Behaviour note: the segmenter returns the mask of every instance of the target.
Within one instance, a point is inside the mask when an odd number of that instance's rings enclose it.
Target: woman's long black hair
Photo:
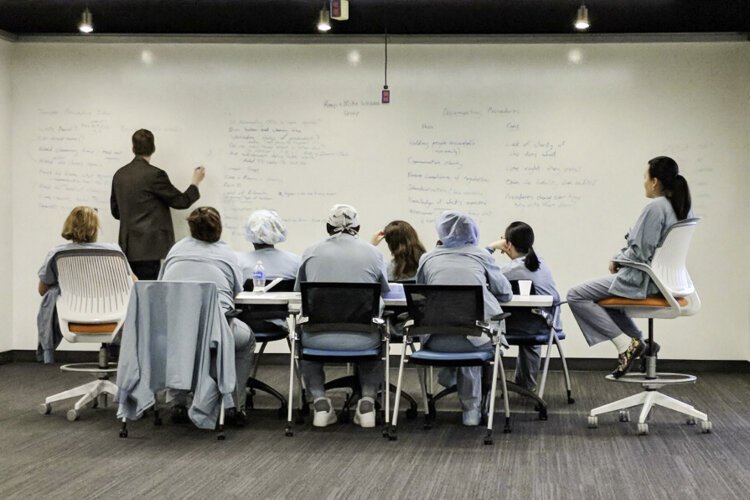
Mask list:
[[[649,167],[648,172],[650,177],[658,179],[661,183],[664,196],[670,201],[678,220],[684,220],[689,214],[691,207],[691,196],[687,181],[683,176],[679,174],[679,168],[676,162],[672,158],[664,156],[659,156],[648,161]]]
[[[527,269],[533,272],[539,269],[540,265],[539,259],[533,248],[534,238],[534,233],[532,228],[526,223],[519,221],[514,221],[506,228],[505,235],[505,240],[513,244],[517,251],[525,255],[524,264]]]

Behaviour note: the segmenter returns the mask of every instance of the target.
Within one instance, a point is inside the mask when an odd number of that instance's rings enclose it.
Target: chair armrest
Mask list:
[[[647,264],[621,259],[613,259],[612,262],[621,267],[629,267],[637,269],[646,273],[653,279],[653,273],[650,266]]]
[[[297,325],[300,325],[308,322],[308,318],[305,316],[300,315],[297,319],[296,322]]]
[[[657,287],[659,291],[664,298],[670,305],[672,307],[678,310],[681,308],[671,293],[654,273],[650,265],[642,263],[619,259],[614,259],[611,261],[622,267],[630,267],[641,271],[645,273]]]
[[[501,321],[506,319],[511,316],[511,313],[507,312],[503,312],[503,313],[496,315],[492,317],[491,318],[492,321]]]

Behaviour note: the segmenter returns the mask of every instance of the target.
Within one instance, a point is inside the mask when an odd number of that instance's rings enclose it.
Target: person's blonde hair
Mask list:
[[[95,208],[84,206],[77,206],[69,214],[64,223],[61,236],[65,239],[78,243],[91,243],[96,241],[98,234],[99,222],[97,212]]]

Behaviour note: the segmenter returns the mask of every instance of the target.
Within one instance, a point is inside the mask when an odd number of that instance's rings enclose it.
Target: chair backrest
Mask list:
[[[373,328],[372,319],[380,316],[380,295],[381,285],[376,283],[301,282],[301,314],[307,318],[306,330],[311,331],[316,329],[325,330],[358,331],[369,331]]]
[[[510,335],[517,334],[535,334],[543,330],[549,330],[548,318],[550,323],[553,321],[553,315],[548,309],[544,309],[527,307],[511,307],[507,309],[512,313],[510,317],[506,319],[506,333]],[[514,295],[519,294],[519,280],[509,280]],[[537,291],[533,281],[530,290],[530,295],[537,295]],[[540,311],[548,311],[546,316]]]
[[[409,335],[455,334],[460,335],[478,335],[482,332],[476,328],[476,321],[484,321],[484,310],[483,287],[479,285],[403,285],[410,319],[414,321],[414,325],[409,331]]]
[[[686,264],[690,243],[699,219],[695,218],[680,221],[669,228],[661,244],[656,250],[650,265],[654,273],[671,294],[675,297],[686,297],[692,294],[695,290],[694,286],[687,269]]]
[[[290,292],[294,291],[295,279],[284,279],[275,285],[270,291],[277,292]],[[253,279],[247,279],[243,285],[243,290],[251,293],[254,289]]]
[[[126,313],[132,285],[131,275],[125,256],[117,250],[103,249],[78,249],[61,251],[55,256],[55,262],[60,290],[60,296],[57,301],[57,312],[62,332],[66,339],[72,342],[82,341],[99,342],[106,342],[122,325]],[[71,325],[113,325],[111,332],[97,331],[96,327],[71,331]]]

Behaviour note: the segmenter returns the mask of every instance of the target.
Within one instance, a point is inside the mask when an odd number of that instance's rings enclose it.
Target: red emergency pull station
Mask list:
[[[390,90],[389,90],[387,85],[385,85],[381,93],[381,102],[382,104],[386,104],[390,103]]]

